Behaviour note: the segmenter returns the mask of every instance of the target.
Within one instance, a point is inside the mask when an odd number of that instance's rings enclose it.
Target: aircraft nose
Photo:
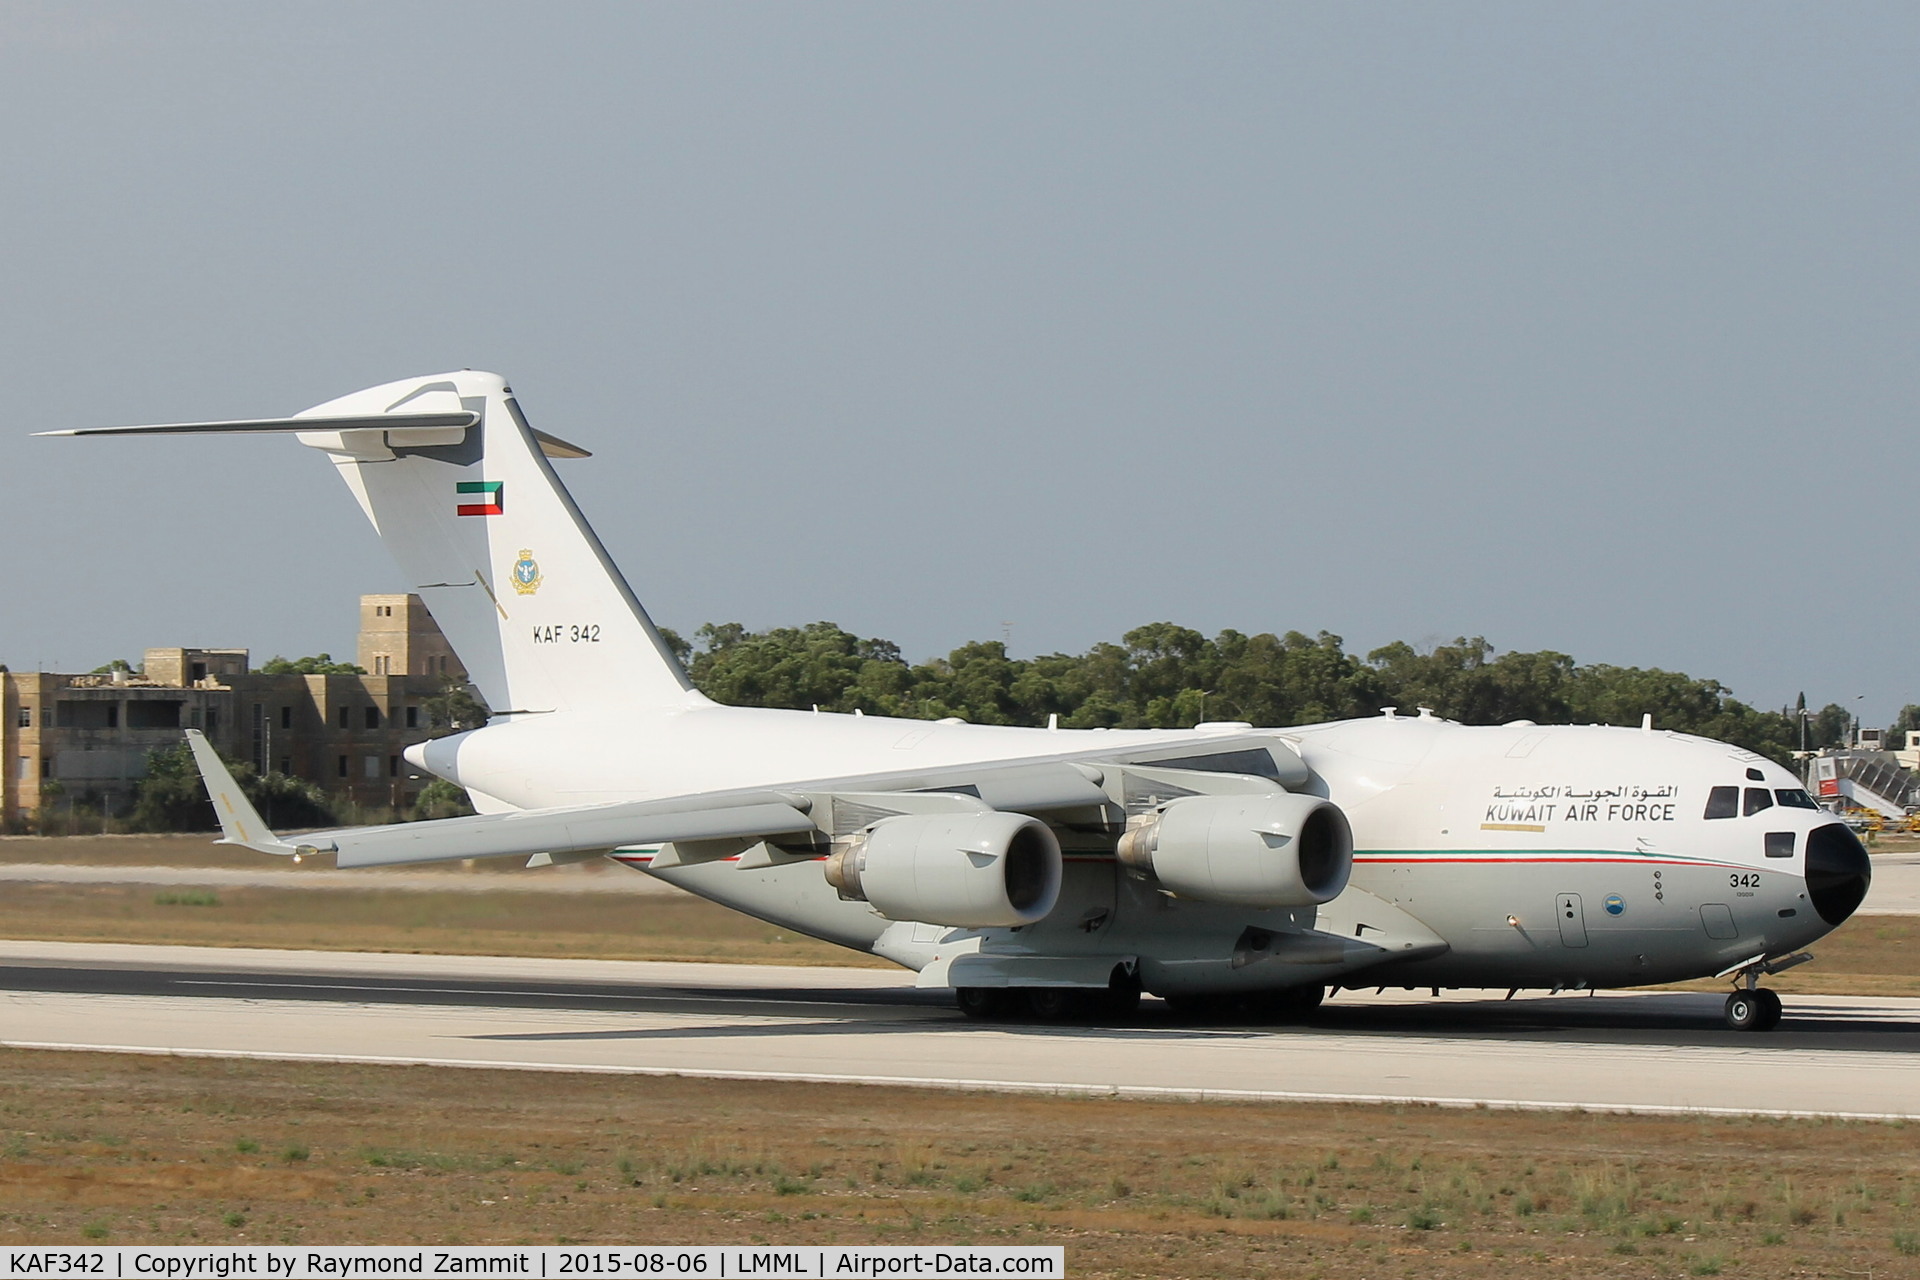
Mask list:
[[[1846,920],[1864,899],[1872,875],[1869,856],[1859,840],[1845,825],[1837,822],[1815,828],[1807,837],[1805,879],[1812,906],[1827,923],[1837,926]]]

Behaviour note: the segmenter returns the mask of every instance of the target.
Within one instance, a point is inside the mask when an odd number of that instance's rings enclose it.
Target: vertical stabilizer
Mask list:
[[[585,452],[531,430],[501,376],[465,371],[393,382],[317,406],[294,419],[315,421],[298,439],[328,453],[415,591],[421,596],[489,705],[498,713],[548,712],[591,707],[663,708],[703,702],[553,470],[550,457],[585,457]],[[369,425],[391,415],[395,427]],[[413,425],[468,421],[471,425]]]

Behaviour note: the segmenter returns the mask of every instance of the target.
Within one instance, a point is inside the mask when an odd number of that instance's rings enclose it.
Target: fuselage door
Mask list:
[[[1717,940],[1727,940],[1737,938],[1739,933],[1731,908],[1725,904],[1703,904],[1700,908],[1700,919],[1708,937]]]
[[[1562,893],[1557,900],[1556,916],[1563,945],[1570,948],[1585,948],[1588,944],[1580,895],[1573,893]]]

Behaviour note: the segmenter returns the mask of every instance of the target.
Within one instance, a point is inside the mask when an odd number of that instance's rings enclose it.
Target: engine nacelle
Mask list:
[[[883,818],[853,837],[827,860],[824,873],[843,899],[866,901],[887,919],[976,928],[1030,925],[1049,915],[1058,900],[1062,881],[1062,854],[1057,840],[1046,824],[1025,815],[999,812],[905,815]]]
[[[1262,908],[1318,905],[1339,896],[1348,883],[1352,862],[1352,833],[1343,811],[1327,800],[1295,793],[1249,796],[1198,796],[1177,799],[1122,837],[1116,852],[1123,865],[1177,895],[1203,901]]]

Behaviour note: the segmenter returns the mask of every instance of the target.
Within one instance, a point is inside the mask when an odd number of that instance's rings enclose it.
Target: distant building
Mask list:
[[[405,747],[434,735],[427,703],[466,675],[419,598],[411,595],[362,596],[358,662],[370,675],[272,675],[254,672],[248,649],[147,649],[141,671],[88,674],[0,673],[0,745],[6,767],[0,775],[0,825],[30,825],[44,804],[85,803],[113,816],[128,812],[149,751],[178,744],[186,727],[202,729],[220,750],[265,772],[279,771],[315,783],[335,797],[370,807],[408,807],[428,780],[415,775],[400,754]]]
[[[459,660],[418,596],[407,594],[362,596],[356,663],[372,676],[424,676],[465,679]]]

